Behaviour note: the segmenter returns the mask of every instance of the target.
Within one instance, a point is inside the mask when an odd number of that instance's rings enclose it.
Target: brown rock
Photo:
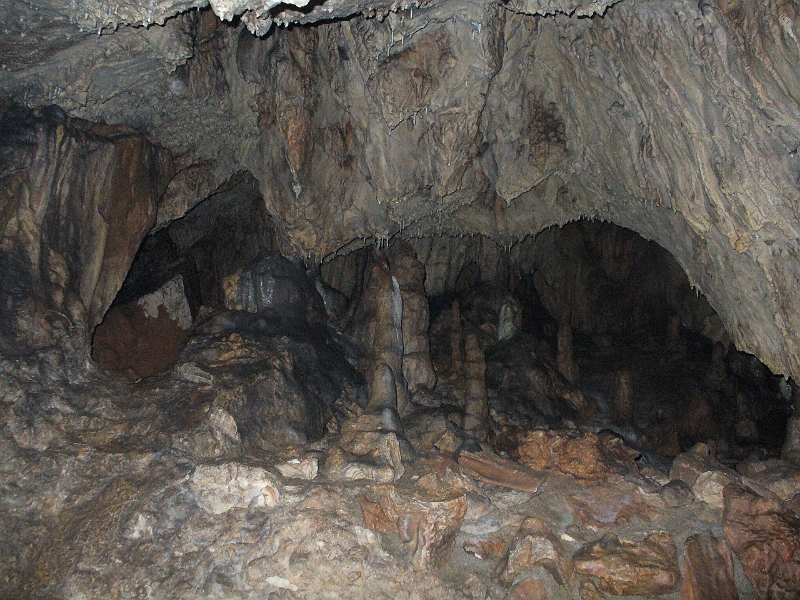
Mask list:
[[[582,600],[605,600],[606,596],[591,579],[586,579],[580,582],[579,593]]]
[[[707,445],[703,443],[698,443],[690,450],[679,455],[674,459],[670,472],[670,480],[680,479],[690,486],[694,485],[700,475],[709,471],[726,471],[725,467],[712,456],[711,448]]]
[[[411,555],[411,563],[417,568],[423,569],[442,566],[448,561],[455,545],[455,539],[466,511],[467,503],[465,494],[457,490],[440,490],[404,489],[394,485],[380,485],[373,489],[379,500],[373,501],[363,494],[358,498],[367,527],[382,533],[399,535]]]
[[[745,573],[760,599],[797,598],[800,593],[800,520],[796,515],[782,507],[778,501],[761,497],[738,484],[729,484],[724,491],[724,502],[723,523],[726,536],[734,551],[741,561]]]
[[[789,500],[800,492],[800,468],[792,463],[785,460],[772,459],[765,461],[742,462],[737,466],[737,470],[747,476],[757,485],[768,490],[784,501]]]
[[[474,555],[477,559],[498,559],[502,558],[508,549],[509,543],[496,535],[490,535],[486,538],[475,538],[466,540],[462,545],[464,551]]]
[[[545,588],[537,579],[523,579],[512,586],[504,597],[504,600],[546,600],[548,596]]]
[[[566,550],[561,542],[541,519],[530,517],[523,522],[509,546],[503,560],[498,564],[496,572],[498,580],[505,586],[510,586],[517,576],[540,565],[546,569],[561,586],[568,583],[572,575],[572,568],[566,557]]]
[[[391,272],[398,282],[402,298],[403,373],[410,392],[415,393],[420,390],[432,390],[436,383],[436,374],[430,359],[429,321],[429,306],[424,284],[426,274],[424,265],[418,260],[412,247],[404,242],[397,241],[390,247],[389,256]]]
[[[486,365],[484,353],[480,346],[476,335],[471,333],[466,336],[465,343],[465,361],[464,365],[465,385],[465,406],[464,429],[479,439],[486,439],[488,420],[488,400],[485,379]]]
[[[696,500],[708,503],[712,507],[716,509],[722,510],[723,506],[723,489],[729,484],[738,480],[734,473],[728,473],[721,471],[707,471],[699,476],[692,487],[692,491]]]
[[[34,111],[12,110],[9,122],[5,103],[0,111],[4,129],[15,134],[4,139],[4,165],[0,197],[0,281],[4,282],[3,312],[0,316],[0,352],[18,354],[55,345],[61,333],[83,338],[101,321],[121,286],[141,241],[155,222],[158,201],[173,173],[170,154],[125,126],[105,126],[67,117],[57,106]]]
[[[670,535],[664,532],[655,532],[646,535],[642,542],[620,541],[614,534],[607,534],[598,541],[585,545],[576,552],[573,558],[574,570],[579,573],[592,576],[598,579],[599,586],[603,591],[617,595],[658,595],[677,590],[680,579],[680,573],[677,560],[677,551]]]
[[[588,484],[578,493],[568,495],[567,500],[572,507],[578,519],[587,525],[598,527],[606,527],[610,525],[623,524],[634,518],[647,522],[654,518],[662,504],[660,497],[655,494],[644,494],[637,485],[623,481],[605,482],[607,483]]]
[[[627,446],[620,439],[612,437],[600,437],[593,433],[582,433],[574,431],[559,432],[545,429],[530,431],[521,441],[519,447],[520,462],[534,469],[554,468],[583,479],[595,480],[604,479],[613,474],[619,474],[636,470],[634,460],[639,454]]]
[[[502,458],[490,452],[471,453],[462,452],[458,458],[459,464],[467,475],[492,484],[534,494],[537,493],[546,476],[542,473],[538,473],[514,461]]]
[[[718,540],[711,532],[707,531],[690,537],[685,541],[684,550],[685,573],[681,589],[681,600],[738,600],[738,594],[735,583],[732,557],[729,545],[725,539]]]

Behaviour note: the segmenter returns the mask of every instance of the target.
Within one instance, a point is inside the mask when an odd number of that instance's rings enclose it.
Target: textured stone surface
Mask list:
[[[92,358],[102,365],[125,375],[134,380],[165,371],[176,361],[188,336],[193,320],[182,277],[178,275],[156,291],[145,295],[138,300],[119,306],[113,306],[106,314],[103,321],[95,330],[92,339]]]
[[[448,561],[455,545],[455,538],[467,509],[466,496],[461,492],[454,490],[407,490],[394,486],[374,488],[380,499],[375,503],[365,496],[358,497],[364,515],[365,523],[368,528],[384,533],[398,535],[408,548],[413,566],[421,569],[440,567]]]
[[[498,564],[497,569],[498,578],[505,586],[510,586],[519,575],[531,570],[538,565],[544,567],[553,577],[559,585],[569,584],[572,574],[572,566],[567,559],[567,553],[562,542],[558,539],[541,519],[533,517],[525,519],[512,540],[504,557]]]
[[[739,596],[736,587],[734,577],[734,567],[730,547],[725,539],[718,539],[709,531],[693,535],[684,542],[684,557],[685,571],[681,589],[681,600],[717,600],[738,600]]]
[[[732,548],[741,561],[745,572],[760,599],[792,598],[800,588],[800,521],[796,515],[781,507],[780,502],[761,497],[737,484],[731,484],[725,488],[724,495],[725,507],[723,516],[726,536]]]
[[[99,323],[120,288],[142,238],[154,224],[157,202],[171,175],[170,155],[129,128],[97,125],[69,118],[57,108],[31,112],[13,104],[1,105],[0,125],[5,133],[2,161],[2,196],[0,200],[0,276],[6,295],[1,314],[0,350],[7,354],[23,354],[54,344],[60,332],[86,339],[90,331]]]
[[[198,3],[155,3],[149,10],[132,3],[88,3],[83,11],[58,2],[44,3],[40,14],[15,6],[3,48],[3,88],[35,105],[56,102],[78,117],[139,124],[179,156],[187,207],[237,170],[249,169],[259,182],[271,213],[280,221],[298,254],[323,256],[358,239],[378,240],[394,233],[485,233],[504,243],[584,215],[609,219],[655,240],[672,253],[717,310],[734,342],[763,358],[774,370],[799,375],[795,349],[800,316],[792,301],[797,287],[796,217],[792,200],[797,195],[797,78],[796,6],[779,0],[760,6],[657,2],[518,2],[507,11],[490,2],[449,1],[385,11],[378,2],[335,1],[305,12],[287,10],[266,14],[262,5],[211,4],[224,17],[245,9],[239,26],[223,25],[210,10],[173,15]],[[257,39],[246,28],[262,33],[273,17],[282,22],[335,19],[320,27],[274,30]],[[363,11],[381,18],[334,19]],[[164,23],[145,30],[123,24]],[[604,18],[581,19],[577,16],[603,13]],[[135,87],[138,96],[117,92]],[[537,20],[526,14],[552,14]]]
[[[477,453],[461,452],[458,458],[459,465],[471,476],[496,485],[535,494],[546,478],[542,472],[536,472],[514,461],[500,457],[493,453],[485,452]]]
[[[670,536],[663,532],[654,532],[646,535],[642,542],[622,541],[610,534],[595,542],[582,547],[573,557],[573,564],[576,572],[597,578],[601,589],[606,592],[618,595],[657,595],[677,590],[681,578],[678,566],[676,548]]]
[[[577,477],[590,480],[604,479],[613,474],[621,474],[635,469],[634,458],[639,454],[625,445],[619,438],[609,437],[600,437],[594,433],[558,432],[539,428],[525,435],[519,446],[520,462],[536,470],[554,468]]]

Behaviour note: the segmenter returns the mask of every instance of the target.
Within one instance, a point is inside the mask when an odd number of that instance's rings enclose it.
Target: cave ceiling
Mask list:
[[[800,197],[800,6],[793,0],[750,2],[739,0],[556,0],[385,2],[379,0],[187,1],[5,0],[2,4],[3,35],[0,45],[0,87],[6,96],[30,106],[59,105],[72,117],[133,127],[172,153],[175,174],[160,201],[156,228],[180,217],[237,172],[248,171],[259,183],[266,207],[282,232],[285,252],[320,261],[340,250],[403,236],[483,234],[506,246],[547,227],[584,217],[613,221],[658,242],[674,255],[698,290],[707,296],[738,346],[757,355],[775,371],[800,376],[800,223],[797,216]]]

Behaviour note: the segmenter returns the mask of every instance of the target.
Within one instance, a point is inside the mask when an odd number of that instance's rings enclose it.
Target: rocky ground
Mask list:
[[[390,415],[364,410],[364,380],[344,361],[337,361],[323,337],[238,321],[223,313],[199,328],[170,373],[134,383],[56,351],[3,363],[2,384],[0,554],[0,596],[36,598],[575,598],[634,597],[695,598],[796,598],[800,589],[800,469],[784,460],[752,457],[732,468],[715,459],[715,447],[700,443],[677,457],[670,465],[645,459],[611,431],[584,432],[574,427],[518,429],[511,435],[494,400],[487,444],[464,432],[465,409],[450,397],[430,395],[398,423]]]

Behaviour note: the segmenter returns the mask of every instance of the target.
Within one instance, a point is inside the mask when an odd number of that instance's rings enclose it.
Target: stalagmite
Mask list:
[[[479,344],[477,336],[473,333],[466,335],[465,344],[465,361],[464,365],[465,385],[465,408],[464,429],[479,439],[485,439],[487,434],[488,418],[488,404],[485,380],[486,365],[484,353]]]
[[[627,369],[621,369],[616,372],[615,379],[612,408],[612,417],[615,422],[619,424],[629,423],[633,416],[632,397],[633,395],[631,371]]]
[[[449,370],[451,374],[459,374],[463,371],[464,365],[464,354],[462,349],[463,335],[463,330],[461,322],[461,315],[459,302],[457,300],[453,302],[451,313],[450,344],[450,365]]]
[[[512,296],[505,298],[501,306],[498,317],[497,332],[497,340],[504,341],[513,338],[519,330],[522,318],[522,310],[519,301]]]
[[[562,375],[571,383],[576,383],[578,379],[578,366],[575,362],[574,358],[573,339],[573,331],[569,322],[560,322],[558,329],[558,349],[557,360],[558,368]]]

